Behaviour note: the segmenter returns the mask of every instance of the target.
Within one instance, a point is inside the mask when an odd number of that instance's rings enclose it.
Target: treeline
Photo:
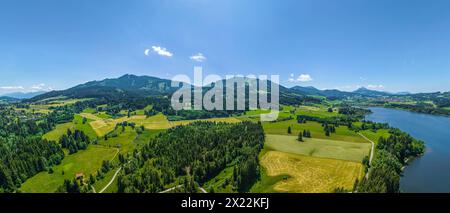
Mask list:
[[[312,121],[317,122],[323,124],[333,125],[336,127],[342,126],[346,126],[351,127],[353,122],[356,122],[360,120],[361,119],[355,118],[353,118],[349,116],[343,116],[323,117],[319,117],[304,115],[297,115],[297,122],[301,124],[304,123],[306,123],[306,121]]]
[[[370,113],[370,110],[362,108],[349,106],[347,105],[345,105],[338,108],[338,113],[341,114],[349,116],[353,116],[358,118],[362,118],[363,117],[367,114]]]
[[[399,182],[402,169],[407,163],[409,159],[422,155],[425,150],[424,142],[415,139],[409,135],[397,129],[391,129],[389,138],[380,137],[377,145],[373,162],[369,169],[368,179],[364,178],[360,182],[355,184],[355,191],[360,192],[385,193],[395,193],[400,192]],[[365,166],[368,166],[367,162]]]
[[[385,105],[386,107],[403,109],[419,113],[429,114],[442,115],[450,115],[450,111],[448,110],[436,107],[428,103],[420,103],[413,105],[413,104],[393,103],[389,103]]]
[[[231,164],[235,166],[233,174],[235,178],[230,183],[235,191],[239,191],[247,189],[251,183],[255,181],[259,174],[258,155],[263,146],[264,134],[261,124],[247,122],[234,124],[207,122],[196,122],[189,125],[175,127],[153,139],[139,151],[135,151],[131,156],[120,160],[123,164],[123,169],[118,178],[118,192],[158,192],[163,190],[166,185],[178,182],[183,182],[193,188],[191,183],[195,182],[201,184],[214,177]]]

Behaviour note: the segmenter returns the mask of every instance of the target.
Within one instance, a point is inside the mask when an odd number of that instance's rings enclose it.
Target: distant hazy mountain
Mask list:
[[[5,102],[10,103],[20,101],[20,99],[15,98],[7,96],[1,96],[0,99],[0,103]]]
[[[392,94],[386,92],[373,90],[368,89],[364,87],[362,87],[352,92],[354,93],[366,96],[391,96]]]
[[[351,92],[347,92],[334,89],[320,90],[314,87],[310,86],[306,87],[299,86],[295,86],[289,89],[307,95],[315,95],[329,97],[341,98],[344,97],[349,97],[357,95]]]
[[[32,98],[39,95],[46,93],[46,91],[38,91],[36,92],[19,92],[4,94],[3,97],[10,97],[16,99],[27,99]]]
[[[394,94],[398,95],[410,95],[413,93],[407,92],[398,92]]]

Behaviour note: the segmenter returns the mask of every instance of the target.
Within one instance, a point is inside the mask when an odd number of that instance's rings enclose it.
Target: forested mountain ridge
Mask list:
[[[139,97],[155,95],[166,95],[171,94],[178,88],[174,87],[171,87],[171,81],[166,79],[162,79],[154,77],[144,76],[139,76],[127,74],[118,78],[105,79],[100,81],[91,81],[84,84],[81,84],[66,90],[52,91],[29,99],[31,102],[59,96],[63,96],[71,98],[96,98],[107,97],[111,98],[118,97]]]
[[[68,90],[53,91],[28,99],[27,102],[34,102],[46,99],[60,96],[64,96],[68,98],[105,98],[110,100],[117,99],[135,97],[162,96],[170,96],[180,87],[171,87],[171,80],[163,79],[147,76],[139,76],[127,74],[118,78],[105,79],[100,81],[92,81],[67,89]],[[306,101],[310,101],[318,103],[321,100],[312,97],[308,97],[307,95],[283,86],[279,84],[280,98],[280,103],[285,104],[298,104]],[[270,92],[270,80],[267,84],[269,89],[261,89]],[[203,91],[206,92],[210,87],[203,87]],[[223,83],[224,91],[226,90],[226,85]],[[248,99],[248,91],[246,96]],[[192,90],[195,87],[191,86]],[[261,80],[258,80],[258,85],[259,83]]]

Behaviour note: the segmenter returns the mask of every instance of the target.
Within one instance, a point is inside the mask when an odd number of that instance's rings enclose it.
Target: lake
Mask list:
[[[377,122],[388,123],[391,127],[396,127],[408,133],[417,139],[425,141],[426,149],[425,155],[411,162],[406,168],[400,182],[400,187],[402,192],[450,192],[450,117],[439,116],[416,113],[401,110],[382,108],[369,108],[373,113],[367,116],[365,119]]]

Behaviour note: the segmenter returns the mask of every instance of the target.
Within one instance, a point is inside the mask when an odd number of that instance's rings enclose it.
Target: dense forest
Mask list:
[[[380,137],[380,138],[376,147],[375,156],[371,166],[370,166],[368,178],[364,178],[360,182],[355,184],[355,191],[360,192],[392,193],[400,192],[400,176],[403,168],[409,159],[422,155],[425,150],[424,142],[416,140],[406,133],[403,132],[398,129],[391,129],[389,133],[391,134],[388,138]]]
[[[216,175],[229,166],[234,166],[234,180],[230,183],[237,192],[247,189],[257,178],[259,174],[258,155],[263,146],[264,140],[264,133],[261,124],[248,122],[234,124],[207,122],[196,122],[190,125],[175,127],[158,136],[139,151],[134,152],[132,156],[122,159],[123,169],[118,178],[118,192],[158,192],[163,190],[166,186],[177,182],[184,183],[185,192],[194,190],[193,183],[203,183]]]
[[[41,171],[48,170],[54,165],[59,164],[64,157],[64,153],[59,145],[52,141],[41,139],[41,135],[52,128],[58,118],[57,114],[53,113],[47,117],[43,117],[36,115],[17,112],[9,106],[0,106],[0,192],[14,192],[25,180]]]

